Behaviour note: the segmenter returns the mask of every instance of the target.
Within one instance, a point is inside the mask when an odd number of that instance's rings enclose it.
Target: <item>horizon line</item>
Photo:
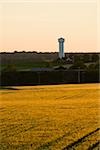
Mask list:
[[[29,51],[25,50],[16,50],[12,51],[0,51],[0,53],[30,53],[28,52],[33,53],[31,52],[38,53],[59,53],[59,51],[42,51],[28,50]],[[66,51],[68,52],[65,51],[64,53],[100,53],[100,51]]]

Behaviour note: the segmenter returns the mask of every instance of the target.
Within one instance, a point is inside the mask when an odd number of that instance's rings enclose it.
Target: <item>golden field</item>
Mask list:
[[[73,149],[77,150],[81,150],[98,149],[99,145],[99,93],[100,87],[99,89],[99,84],[83,84],[73,85],[61,85],[39,86],[35,86],[17,87],[1,89],[0,92],[0,150],[63,150],[67,149],[73,150]]]

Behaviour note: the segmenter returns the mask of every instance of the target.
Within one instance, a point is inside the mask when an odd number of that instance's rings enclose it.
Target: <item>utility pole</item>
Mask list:
[[[80,71],[80,66],[78,69],[78,83],[80,83],[81,79],[80,74],[81,76]]]
[[[38,85],[40,85],[40,72],[37,72],[38,76]]]

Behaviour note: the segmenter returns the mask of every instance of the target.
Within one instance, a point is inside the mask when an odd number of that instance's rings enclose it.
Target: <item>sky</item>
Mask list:
[[[98,41],[99,37],[98,33],[100,33],[98,27],[99,29],[98,12],[98,2],[95,0],[0,0],[0,52],[7,52],[7,51],[11,52],[16,50],[19,51],[23,51],[53,52],[57,52],[58,50],[58,38],[63,37],[65,40],[64,46],[65,52],[100,52]]]

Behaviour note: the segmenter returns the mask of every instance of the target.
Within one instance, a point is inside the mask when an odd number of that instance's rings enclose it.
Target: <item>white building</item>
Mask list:
[[[61,37],[61,38],[58,39],[59,45],[59,58],[61,59],[65,57],[64,50],[64,43],[65,39]]]

